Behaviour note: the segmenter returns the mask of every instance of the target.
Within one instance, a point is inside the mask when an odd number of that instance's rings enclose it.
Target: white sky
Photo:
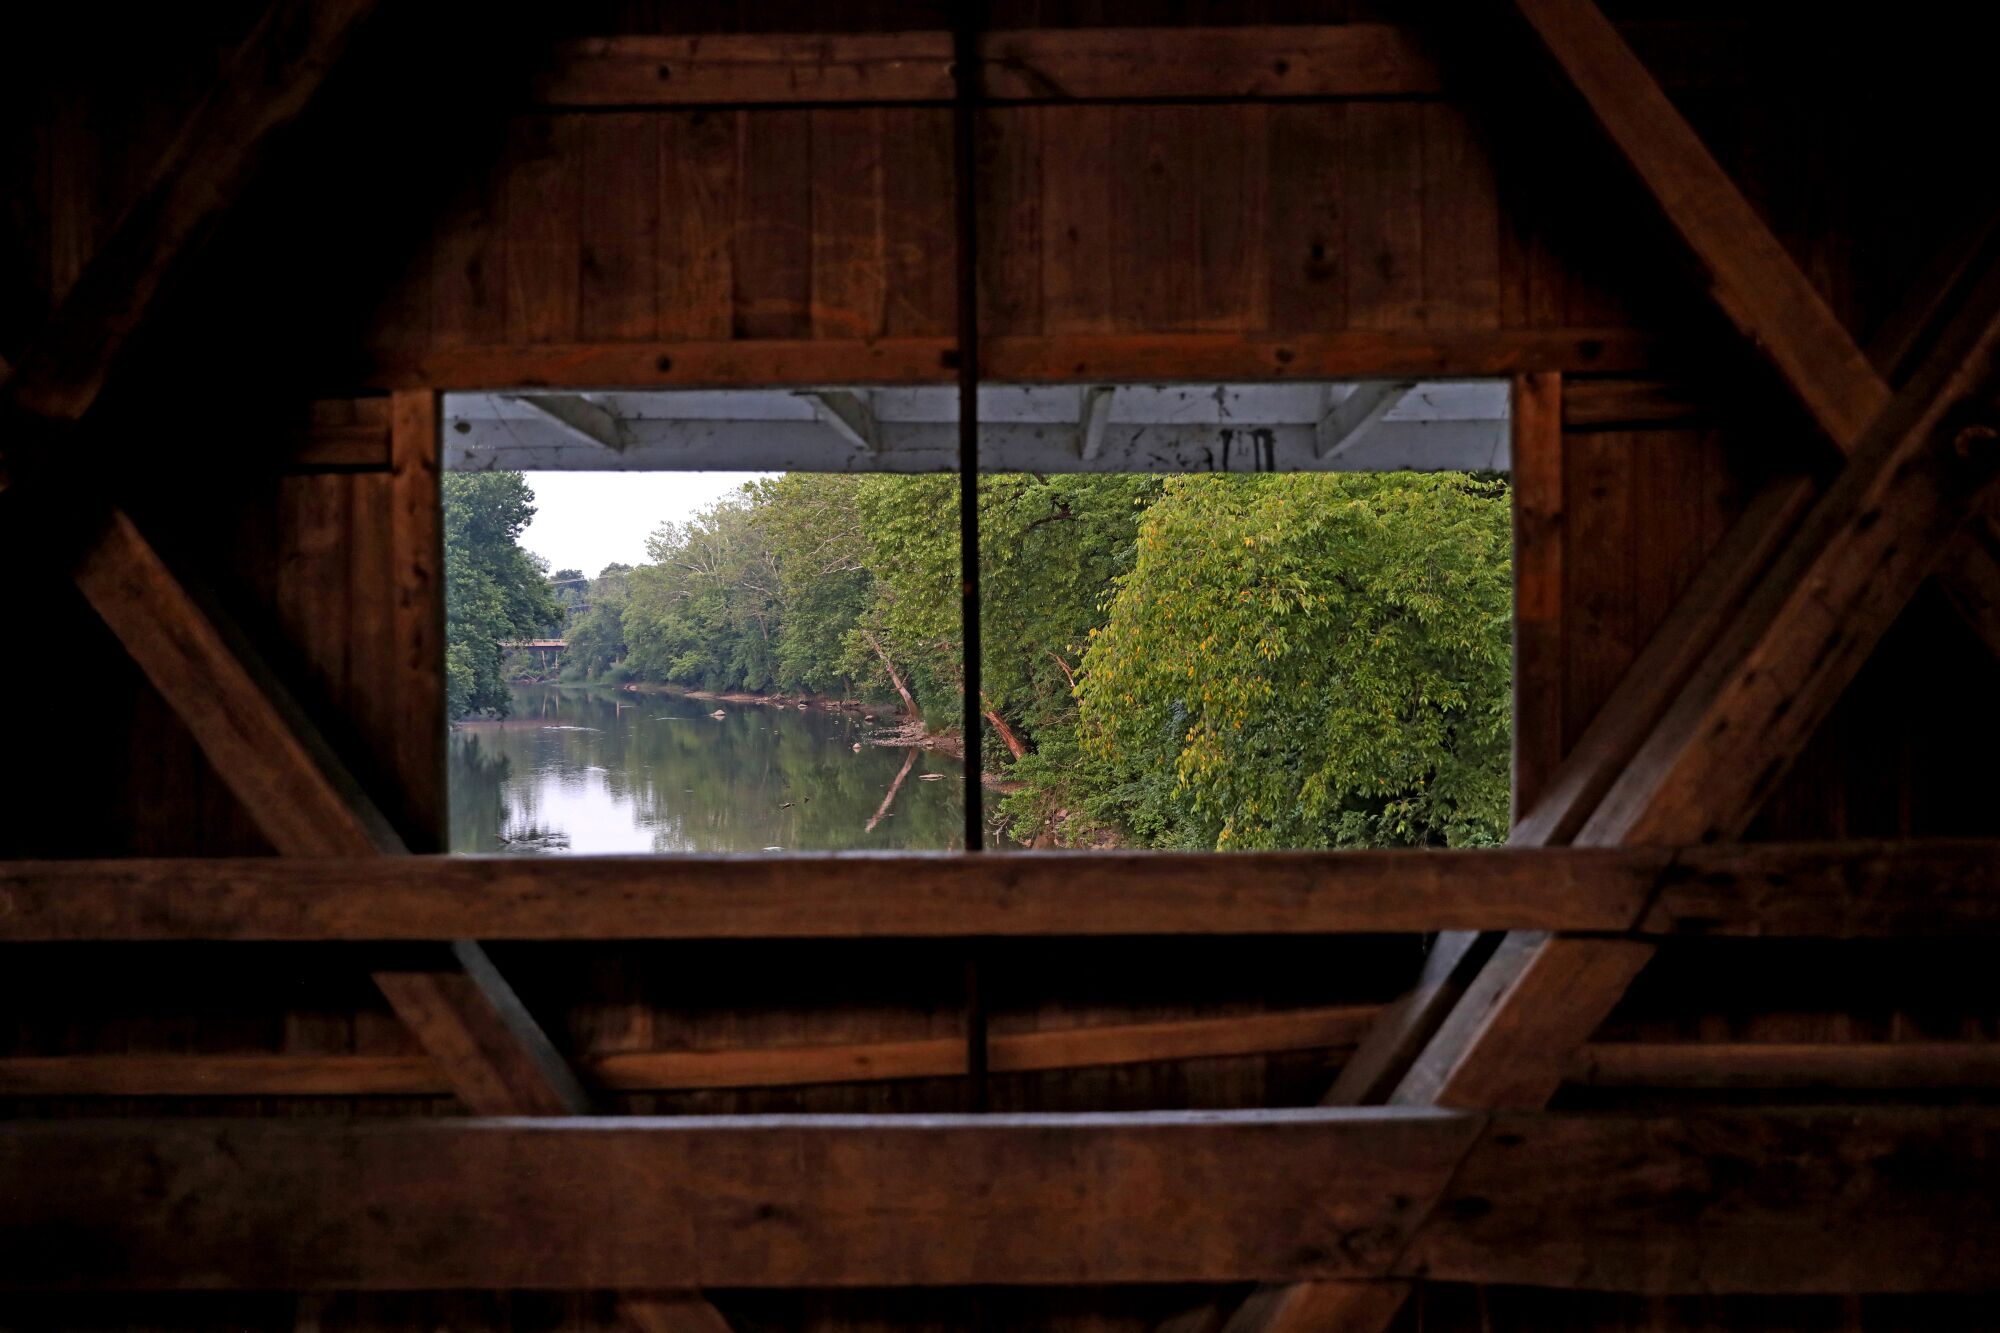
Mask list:
[[[535,497],[536,516],[521,537],[524,548],[549,560],[551,570],[576,568],[593,577],[614,560],[636,565],[645,559],[645,540],[665,521],[683,521],[754,478],[776,474],[707,472],[604,472],[531,472],[524,474]]]

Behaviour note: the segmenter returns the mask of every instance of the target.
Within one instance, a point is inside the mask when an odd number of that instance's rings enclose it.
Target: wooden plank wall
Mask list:
[[[1654,243],[1644,211],[1565,148],[1541,164],[1498,153],[1466,109],[1446,100],[1407,99],[1234,106],[1011,106],[981,117],[982,309],[992,335],[1386,332],[1645,327],[1679,340],[1642,393],[1571,375],[1559,458],[1538,460],[1554,516],[1542,529],[1560,576],[1546,706],[1531,723],[1573,741],[1766,469],[1811,465],[1804,431]],[[525,114],[511,124],[500,164],[467,160],[453,202],[394,290],[367,294],[376,351],[700,340],[839,342],[948,335],[952,327],[948,112],[898,107]],[[386,439],[380,461],[277,459],[178,514],[165,496],[144,513],[204,565],[348,756],[421,827],[443,796],[397,735],[424,707],[383,612],[398,592],[388,553],[398,487]],[[572,1049],[595,1052],[951,1037],[961,1032],[960,958],[915,946],[799,946],[772,950],[568,947],[494,952],[529,1003]],[[0,967],[0,1053],[175,1052],[412,1053],[349,950],[174,956],[57,950]],[[23,718],[24,735],[51,755],[36,798],[0,831],[0,853],[250,853],[264,848],[186,736],[63,586],[13,569],[5,577],[32,621],[73,637],[89,714]],[[1908,616],[1760,824],[1760,835],[1991,832],[1995,779],[1965,761],[2000,738],[1957,701],[1991,697],[1995,669],[1929,599]],[[26,175],[0,239],[0,352],[13,351],[133,194],[202,73],[202,34],[158,33],[189,59],[131,59],[10,92]],[[1904,952],[1800,947],[1778,962],[1740,946],[1669,949],[1602,1035],[1607,1039],[1842,1040],[1996,1036],[1991,1003]],[[1387,1000],[1414,962],[1415,944],[1215,941],[1132,951],[1110,966],[1097,946],[1011,946],[990,959],[996,1030]],[[1682,94],[1755,199],[1855,328],[1880,320],[1916,262],[1906,252],[1944,230],[1913,191],[1867,200],[1839,183],[1879,157],[1843,123],[1775,94],[1760,108],[1726,88]],[[1707,1302],[1426,1288],[1403,1316],[1405,1328],[1975,1327],[1991,1312],[1955,1299]],[[146,1324],[339,1328],[615,1326],[608,1297],[102,1299],[0,1315],[0,1328]],[[1307,1104],[1324,1090],[1341,1050],[1002,1076],[995,1106],[1050,1110]],[[634,3],[575,18],[576,32],[941,28],[952,15],[934,2],[818,6]],[[720,1297],[743,1327],[959,1327],[974,1303],[962,1293],[861,1293]],[[664,1111],[954,1109],[960,1093],[951,1079],[796,1089],[627,1094],[623,1106]],[[1147,1329],[1201,1294],[1153,1290],[984,1294],[990,1326]],[[1003,0],[1000,26],[1165,23],[1159,5]],[[1363,0],[1178,7],[1193,22],[1320,22],[1377,16]],[[215,1113],[345,1111],[346,1098],[165,1103]],[[163,1103],[23,1099],[0,1114],[101,1114]],[[0,686],[29,713],[46,677],[20,659],[0,661]],[[303,406],[265,412],[251,432],[286,437]],[[450,1111],[448,1101],[376,1099],[365,1110]],[[62,797],[87,786],[100,801],[81,815]],[[1649,398],[1645,412],[1579,407]]]
[[[1531,218],[1504,214],[1493,166],[1464,107],[1433,99],[1255,105],[1030,105],[989,108],[980,119],[982,329],[990,336],[1193,333],[1260,335],[1361,331],[1472,334],[1511,329],[1596,329],[1633,323],[1626,301],[1590,272],[1565,270]],[[635,342],[847,340],[946,336],[952,326],[949,112],[943,108],[897,106],[538,113],[516,120],[498,169],[466,184],[405,291],[385,303],[374,336],[385,360],[402,365],[430,350]]]

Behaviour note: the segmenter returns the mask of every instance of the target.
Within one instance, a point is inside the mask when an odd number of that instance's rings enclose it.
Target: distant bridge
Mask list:
[[[567,640],[560,638],[500,641],[500,646],[505,649],[517,650],[563,651],[567,649]]]

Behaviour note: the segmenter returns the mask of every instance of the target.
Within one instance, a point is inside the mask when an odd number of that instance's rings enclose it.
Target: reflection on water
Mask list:
[[[513,689],[514,715],[503,722],[470,722],[453,727],[450,751],[451,848],[459,852],[577,853],[951,848],[962,845],[961,781],[957,761],[927,752],[854,745],[872,726],[852,714],[599,689],[523,686]]]

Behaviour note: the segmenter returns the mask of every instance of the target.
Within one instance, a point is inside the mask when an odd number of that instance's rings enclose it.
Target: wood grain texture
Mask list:
[[[1687,590],[1568,751],[1525,804],[1509,840],[1520,846],[1557,846],[1573,838],[1623,772],[1652,729],[1703,662],[1814,498],[1815,486],[1805,477],[1781,478],[1761,491],[1710,555]]]
[[[1095,380],[1149,382],[1162,379],[1287,380],[1503,375],[1521,372],[1633,369],[1646,363],[1654,340],[1629,329],[1502,330],[1467,333],[1413,330],[1284,335],[1217,333],[1006,335],[985,339],[981,352],[991,380],[1059,383]],[[745,387],[810,384],[940,384],[953,382],[952,339],[940,337],[812,341],[796,335],[748,336],[737,340],[636,343],[623,342],[377,349],[364,379],[367,387],[465,391],[516,388],[604,388]]]
[[[453,1091],[475,1114],[561,1116],[586,1114],[590,1101],[573,1072],[476,942],[455,942],[448,965],[422,970],[377,971],[373,978],[390,1005],[443,1072]]]
[[[1560,1084],[1571,1052],[1591,1037],[1610,1007],[1601,997],[1619,997],[1653,955],[1653,945],[1642,941],[1579,940],[1530,932],[1511,932],[1505,937],[1392,1093],[1391,1105],[1532,1109],[1545,1105]]]
[[[1671,224],[1710,274],[1715,301],[1779,368],[1816,420],[1835,441],[1852,441],[1865,430],[1888,402],[1888,390],[1826,302],[1593,0],[1515,0],[1515,6],[1571,87],[1584,99],[1599,126],[1659,203]]]
[[[1992,1284],[1994,1199],[1980,1184],[1994,1169],[1980,1144],[1994,1113],[1900,1108],[1876,1110],[1739,1111],[1670,1116],[1496,1115],[1398,1266],[1436,1281],[1519,1281],[1533,1285],[1653,1293],[1977,1290]]]
[[[191,594],[123,511],[112,511],[71,569],[77,587],[193,736],[208,761],[274,847],[288,856],[351,856],[402,848],[397,834],[338,762],[276,679],[249,651],[246,641]]]
[[[779,939],[1315,934],[1537,928],[1618,934],[1857,938],[1991,933],[2000,927],[2000,861],[1988,839],[1609,849],[1501,849],[1308,853],[1050,853],[978,859],[942,853],[623,857],[198,858],[0,861],[0,941],[395,940]]]
[[[981,97],[990,102],[1158,99],[1225,99],[1411,96],[1440,92],[1438,71],[1409,31],[1384,23],[1325,25],[1007,30],[981,33],[978,46]],[[537,102],[548,107],[600,107],[945,102],[954,94],[950,33],[922,31],[897,33],[619,35],[558,44],[536,86]]]
[[[1856,447],[1846,467],[1774,559],[1730,624],[1576,837],[1583,843],[1690,841],[1739,833],[1829,712],[2000,471],[2000,434],[1996,434],[1995,353],[2000,347],[2000,276],[1987,280],[1927,361]]]
[[[1438,1280],[1670,1293],[1984,1290],[2000,1279],[2000,1255],[1990,1246],[2000,1113],[1988,1108],[1889,1108],[1599,1116],[1386,1110],[1072,1116],[802,1117],[450,1121],[14,1121],[0,1128],[0,1183],[13,1203],[0,1225],[0,1285],[10,1289],[372,1289],[1039,1284],[1361,1278],[1396,1269]],[[1438,1193],[1444,1195],[1397,1263],[1403,1230]]]
[[[115,1054],[0,1057],[0,1096],[292,1096],[447,1095],[454,1089],[437,1060],[421,1054],[228,1055]],[[1131,1023],[1102,1023],[1036,1030],[993,1032],[989,1040],[989,1067],[995,1073],[1020,1073],[1295,1051],[1336,1050],[1352,1045],[1378,1014],[1376,1006],[1358,1005]],[[704,1049],[642,1049],[599,1051],[578,1057],[576,1065],[584,1082],[616,1092],[801,1086],[963,1076],[967,1051],[962,1035],[941,1037]]]
[[[88,413],[127,345],[157,319],[163,294],[183,275],[201,243],[233,209],[350,48],[376,7],[373,0],[335,0],[331,4],[288,0],[274,4],[226,59],[213,89],[199,99],[153,171],[152,181],[94,253],[45,326],[21,355],[0,393],[0,409],[53,423],[73,423]]]
[[[1565,549],[1562,408],[1565,387],[1559,373],[1514,377],[1509,408],[1511,443],[1514,550],[1513,779],[1511,788],[1514,823],[1542,796],[1564,756],[1563,694],[1564,654],[1563,618]]]
[[[651,1288],[1102,1282],[1356,1275],[1380,1269],[1394,1254],[1401,1219],[1438,1191],[1482,1122],[1446,1113],[1301,1111],[1132,1116],[805,1117],[450,1121],[10,1123],[0,1130],[0,1186],[14,1203],[0,1223],[0,1287]],[[138,1197],[146,1177],[158,1182],[150,1207]],[[1049,1245],[1051,1225],[1069,1240]]]

